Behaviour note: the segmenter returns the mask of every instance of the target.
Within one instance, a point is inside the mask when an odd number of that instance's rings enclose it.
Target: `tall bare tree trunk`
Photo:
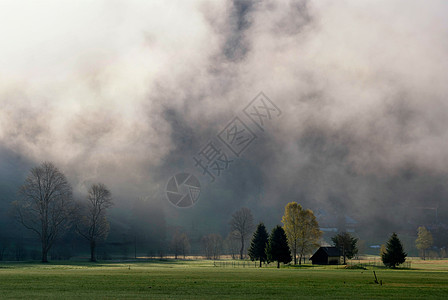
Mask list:
[[[46,246],[46,245],[43,244],[42,247],[42,261],[43,263],[47,263],[48,261],[48,250]]]
[[[43,214],[45,222],[42,222],[42,233],[41,237],[42,245],[42,261],[43,263],[47,263],[48,261],[48,250],[49,250],[47,237],[48,235],[47,227],[48,225],[48,219],[47,214],[45,211]]]
[[[232,215],[232,219],[230,223],[231,225],[231,231],[236,238],[241,238],[240,259],[243,259],[244,249],[244,239],[248,237],[252,234],[253,226],[253,217],[251,211],[247,208],[243,207]]]
[[[90,248],[91,256],[90,261],[95,262],[96,262],[96,257],[95,252],[96,244],[94,240],[91,240],[90,243]]]

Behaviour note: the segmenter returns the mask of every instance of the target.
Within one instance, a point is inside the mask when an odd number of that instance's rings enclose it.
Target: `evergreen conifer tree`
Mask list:
[[[285,231],[282,227],[277,225],[272,231],[271,235],[269,236],[268,245],[266,251],[268,262],[277,261],[277,268],[279,268],[281,263],[287,264],[292,261],[292,259]]]
[[[266,248],[268,241],[268,234],[266,230],[266,228],[263,223],[260,223],[257,227],[257,228],[253,236],[250,247],[248,251],[249,257],[250,257],[252,261],[259,260],[259,265],[261,268],[263,262],[267,261]]]
[[[395,267],[401,264],[404,263],[407,255],[408,254],[404,252],[403,246],[401,242],[396,233],[393,233],[387,243],[385,253],[382,253],[381,257],[384,264],[388,267],[397,268]]]

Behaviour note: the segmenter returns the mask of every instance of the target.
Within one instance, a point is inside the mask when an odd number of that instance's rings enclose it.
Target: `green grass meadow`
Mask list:
[[[147,298],[166,299],[170,298],[191,299],[223,299],[227,298],[246,299],[280,299],[303,298],[347,299],[422,298],[428,299],[433,298],[448,299],[448,262],[432,262],[412,263],[412,269],[403,269],[391,270],[383,268],[353,269],[345,269],[341,266],[316,267],[312,266],[275,268],[273,263],[269,268],[233,267],[230,263],[226,266],[214,266],[213,261],[155,261],[121,263],[53,262],[46,264],[34,263],[0,263],[0,298],[19,298],[42,299],[53,298],[104,299]],[[373,269],[383,284],[374,284]]]

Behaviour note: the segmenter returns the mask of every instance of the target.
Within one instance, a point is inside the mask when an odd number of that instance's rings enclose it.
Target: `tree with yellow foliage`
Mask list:
[[[300,211],[303,211],[302,207],[295,202],[291,202],[286,205],[284,215],[282,218],[283,228],[286,234],[288,241],[289,246],[292,254],[295,266],[297,263],[297,258],[298,242],[300,234],[299,233],[300,231],[299,226],[300,220],[299,222]]]
[[[294,264],[297,264],[297,255],[299,255],[299,265],[303,257],[313,249],[319,246],[318,242],[322,234],[315,216],[313,212],[309,209],[305,210],[300,205],[295,202],[289,202],[285,208],[285,213],[282,219],[283,227],[286,233],[291,252],[294,259]]]
[[[424,226],[420,226],[418,229],[418,237],[415,242],[416,244],[417,249],[421,252],[422,256],[422,259],[425,260],[426,258],[426,250],[430,248],[433,244],[433,238],[431,233]]]

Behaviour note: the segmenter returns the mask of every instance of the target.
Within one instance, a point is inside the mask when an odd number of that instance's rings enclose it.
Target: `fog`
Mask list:
[[[413,231],[419,225],[443,222],[448,216],[446,183],[448,178],[448,111],[446,73],[448,66],[448,3],[444,1],[268,1],[113,1],[1,1],[0,6],[0,195],[3,232],[10,232],[13,225],[7,211],[29,169],[43,161],[52,161],[66,174],[78,199],[84,198],[89,183],[103,181],[111,190],[116,204],[111,211],[111,241],[118,240],[118,232],[131,228],[132,208],[146,203],[150,228],[154,233],[161,225],[167,233],[178,225],[198,235],[214,232],[227,235],[231,213],[242,207],[250,207],[257,222],[262,220],[270,227],[280,222],[284,206],[289,202],[296,201],[316,212],[322,210],[331,215],[346,215],[358,221],[358,230],[365,241],[392,231]],[[251,127],[258,137],[212,184],[195,165],[193,157],[229,123],[261,91],[281,109],[282,115],[271,120],[264,131]],[[180,209],[170,204],[165,195],[165,188],[169,178],[179,172],[191,172],[201,181],[201,196],[193,207]],[[432,214],[437,207],[437,220]]]

